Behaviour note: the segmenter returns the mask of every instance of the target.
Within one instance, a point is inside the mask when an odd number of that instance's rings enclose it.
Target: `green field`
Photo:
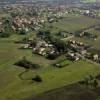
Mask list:
[[[57,61],[51,61],[44,58],[40,56],[34,55],[33,56],[31,50],[21,50],[17,48],[21,47],[17,44],[14,44],[14,40],[19,38],[17,37],[19,36],[10,37],[12,38],[4,39],[0,39],[0,80],[1,78],[0,85],[0,100],[21,100],[26,97],[40,93],[56,88],[58,88],[69,84],[74,83],[85,77],[90,74],[96,74],[100,73],[100,68],[92,64],[88,63],[84,61],[74,62],[76,63],[71,63],[70,65],[60,69],[58,68],[53,68],[53,66],[49,66],[53,63]],[[18,75],[24,71],[24,69],[13,65],[13,64],[24,56],[28,57],[26,58],[28,59],[35,63],[37,63],[41,65],[41,67],[40,69],[36,71],[34,70],[30,70],[26,73],[23,76],[26,80],[21,80]],[[41,83],[34,83],[30,80],[28,80],[26,79],[31,79],[36,74],[40,75],[43,79],[43,82]],[[59,57],[57,60],[63,59],[63,57]]]
[[[92,26],[98,24],[100,24],[100,20],[99,19],[95,19],[84,16],[79,15],[75,14],[70,14],[72,15],[67,15],[66,18],[61,19],[59,22],[56,22],[52,24],[53,28],[53,31],[58,30],[63,30],[74,33],[75,32],[82,29]]]

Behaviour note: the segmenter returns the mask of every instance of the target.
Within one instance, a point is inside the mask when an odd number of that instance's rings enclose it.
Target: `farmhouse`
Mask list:
[[[93,56],[93,60],[95,60],[95,61],[99,59],[99,58],[98,54],[94,54]]]
[[[98,36],[88,32],[83,32],[78,35],[81,37],[85,37],[91,39],[96,40]]]
[[[80,60],[80,57],[76,54],[72,52],[70,52],[66,55],[67,59],[68,59],[72,61],[76,61]]]
[[[2,25],[2,22],[0,22],[0,25]]]
[[[70,47],[70,49],[71,49],[78,52],[85,51],[86,50],[85,46],[86,47],[84,43],[82,42],[77,41],[73,40],[69,40],[68,43]]]
[[[22,44],[21,48],[24,49],[30,49],[28,48],[32,49],[32,45],[29,43],[24,43],[26,44]]]
[[[87,52],[87,50],[83,50],[85,49],[81,50],[80,49],[80,53],[83,55],[85,55]]]

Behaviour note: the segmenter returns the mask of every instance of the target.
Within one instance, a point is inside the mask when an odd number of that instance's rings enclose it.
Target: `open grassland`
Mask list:
[[[62,87],[66,85],[74,83],[82,79],[88,75],[91,74],[95,74],[93,75],[100,73],[100,67],[89,63],[84,61],[73,62],[69,65],[65,67],[60,69],[58,68],[53,68],[53,66],[51,66],[51,64],[62,59],[63,59],[63,57],[59,57],[58,59],[54,61],[48,60],[40,56],[32,54],[31,50],[23,50],[17,49],[21,46],[17,44],[14,44],[14,40],[19,39],[19,37],[15,35],[7,39],[0,39],[0,80],[1,78],[0,85],[0,100],[22,100],[22,99],[32,95],[34,95],[45,92],[46,91],[57,88]],[[22,80],[19,78],[19,74],[23,72],[24,72],[25,69],[14,66],[14,63],[23,57],[24,56],[28,57],[26,58],[28,59],[35,63],[37,63],[41,65],[41,68],[37,70],[30,70],[22,75],[22,77],[26,80]],[[31,78],[36,74],[40,75],[42,77],[43,81],[42,83],[35,83],[31,81]],[[21,38],[21,35],[20,37]],[[67,60],[66,61],[67,63]]]
[[[95,19],[84,16],[74,14],[70,14],[72,15],[69,15],[66,17],[62,19],[58,22],[56,22],[52,24],[53,28],[52,27],[53,32],[60,30],[63,30],[74,33],[75,32],[82,29],[92,26],[98,24],[100,24],[100,20],[99,19]]]

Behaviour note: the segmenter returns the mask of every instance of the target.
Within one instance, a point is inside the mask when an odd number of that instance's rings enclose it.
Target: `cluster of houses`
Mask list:
[[[67,48],[69,49],[65,54],[66,58],[70,60],[71,61],[79,61],[81,59],[87,59],[97,63],[100,63],[100,57],[99,55],[94,53],[93,55],[93,53],[88,51],[88,49],[84,43],[74,40],[70,40],[69,39]],[[37,40],[35,45],[32,44],[32,40],[28,40],[28,41],[23,43],[21,48],[26,49],[32,49],[32,51],[35,55],[36,54],[40,55],[44,57],[48,57],[48,55],[53,55],[59,53],[57,50],[57,49],[54,45],[47,41],[39,39],[38,42]]]
[[[74,40],[69,40],[68,43],[71,49],[75,51],[76,52],[80,52],[81,54],[85,54],[86,53],[87,45],[86,45],[82,42],[81,42]]]
[[[89,39],[97,40],[97,38],[98,36],[89,32],[83,32],[78,35],[81,37],[85,37]]]
[[[17,16],[16,17],[13,21],[13,26],[12,27],[14,30],[18,30],[19,31],[23,29],[24,30],[27,32],[30,30],[28,29],[32,29],[36,30],[42,27],[42,24],[44,24],[46,20],[44,18],[38,17],[33,17],[35,16],[31,17],[28,17],[28,18],[21,16],[23,17]]]
[[[76,51],[74,51],[73,50],[71,51],[69,50],[68,53],[66,54],[67,59],[71,60],[71,61],[78,61],[78,60],[83,59],[83,60],[86,60],[93,63],[97,63],[97,64],[100,64],[100,55],[98,53],[93,53],[89,51],[89,52],[87,48],[85,48],[85,45],[82,43],[81,42],[73,41],[73,40],[70,40],[69,43],[71,43],[71,46],[74,47],[75,49],[78,49]],[[81,46],[83,48],[79,49],[79,47],[78,46]],[[72,44],[74,44],[72,45]]]
[[[94,54],[90,52],[88,52],[85,56],[86,58],[90,60],[99,64],[100,64],[100,58],[99,54],[94,53]]]
[[[69,51],[66,56],[67,56],[67,58],[73,61],[77,61],[81,59],[88,59],[94,62],[99,63],[100,63],[100,58],[99,54],[93,53],[88,51],[88,46],[81,42],[73,40],[69,40],[68,43],[70,44],[70,48],[74,48],[70,50],[72,50],[73,51]]]
[[[78,12],[79,14],[92,15],[89,13],[94,12],[87,9],[71,8],[69,9],[64,6],[63,7],[61,6],[62,7],[58,6],[60,7],[54,6],[56,7],[52,6],[50,6],[35,4],[37,5],[32,4],[34,5],[14,5],[14,6],[12,5],[8,7],[4,7],[4,11],[10,13],[13,17],[12,28],[13,30],[17,30],[18,31],[23,30],[27,32],[31,30],[31,29],[34,30],[39,30],[42,26],[43,28],[43,24],[46,22],[54,22],[58,20],[58,19],[63,17],[67,15],[68,14],[73,13],[77,14]],[[65,33],[64,35],[63,33],[64,37],[66,37]],[[90,36],[93,37],[94,39],[94,36]],[[2,23],[1,21],[0,23]]]
[[[72,61],[77,61],[81,59],[82,57],[83,56],[87,53],[86,46],[83,42],[81,42],[74,40],[70,40],[69,39],[68,44],[69,49],[66,55],[67,59],[71,60]]]
[[[67,59],[68,59],[72,61],[78,61],[82,58],[76,53],[72,52],[68,52],[66,55]]]
[[[45,6],[37,4],[36,5],[32,4],[34,5],[14,5],[8,6],[3,8],[4,11],[8,13],[12,16],[11,23],[12,21],[12,28],[14,31],[18,31],[23,30],[27,32],[31,30],[39,30],[42,26],[43,28],[44,23],[47,22],[54,22],[58,20],[60,18],[65,16],[68,12],[66,9],[60,7],[59,9],[59,11],[57,7],[51,6]],[[0,23],[2,23],[1,21]]]
[[[43,56],[47,56],[49,54],[54,54],[56,51],[53,44],[47,43],[46,41],[42,40],[43,41],[38,41],[35,47],[33,47],[33,53],[35,53]]]
[[[56,54],[57,52],[57,50],[54,45],[49,42],[43,41],[45,40],[39,40],[41,41],[37,41],[36,45],[32,47],[32,52],[39,55],[46,57],[51,54]],[[68,59],[72,61],[77,61],[81,59],[81,55],[79,53],[75,52],[72,51],[70,47],[69,48],[70,50],[69,51],[65,53],[67,58]],[[70,46],[75,47],[77,49],[79,47],[83,49],[81,50],[79,51],[84,55],[86,52],[85,48],[83,51],[84,44],[83,43],[72,40],[69,41]]]

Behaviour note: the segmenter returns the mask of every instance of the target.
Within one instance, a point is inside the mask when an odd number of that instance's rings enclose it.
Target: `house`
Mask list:
[[[79,52],[83,55],[85,55],[87,52],[87,50],[84,50],[84,49]]]
[[[70,52],[66,55],[67,59],[68,59],[72,61],[76,61],[80,60],[80,58],[77,54]]]
[[[2,25],[2,22],[0,22],[0,25]]]
[[[29,44],[23,44],[21,48],[25,49],[29,48]]]
[[[99,59],[99,58],[98,54],[94,54],[93,56],[93,60],[95,60],[95,61]]]
[[[21,48],[26,49],[32,49],[32,45],[29,43],[24,43],[26,44],[22,44]]]
[[[43,56],[47,55],[46,54],[45,50],[47,49],[44,48],[39,48],[39,52],[38,53]]]

